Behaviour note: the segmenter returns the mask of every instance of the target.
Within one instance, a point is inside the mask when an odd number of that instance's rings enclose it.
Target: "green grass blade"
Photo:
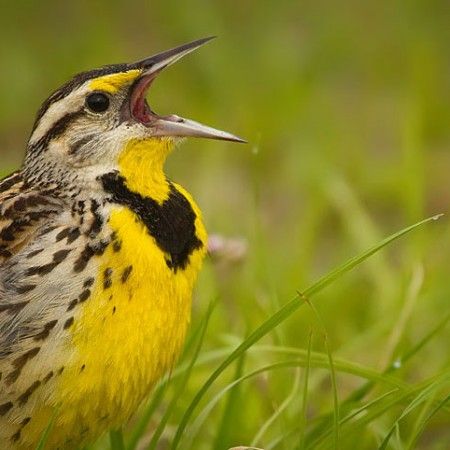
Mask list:
[[[313,334],[311,330],[310,332],[308,342],[306,361],[305,369],[303,376],[303,393],[301,403],[301,410],[299,430],[299,437],[298,444],[296,450],[300,450],[304,448],[304,444],[305,434],[307,422],[308,389],[310,369],[311,365],[311,360],[312,338]]]
[[[238,358],[244,352],[266,335],[277,326],[289,317],[304,303],[306,299],[319,292],[342,275],[349,271],[380,250],[402,236],[427,223],[437,220],[441,215],[428,218],[410,226],[388,237],[362,254],[351,259],[321,278],[302,293],[286,304],[253,332],[225,359],[206,381],[202,387],[196,394],[182,417],[176,432],[172,445],[172,450],[176,450],[181,440],[183,434],[190,419],[198,404],[214,382],[230,364]]]
[[[436,336],[439,332],[445,328],[450,319],[450,313],[446,313],[448,314],[428,333],[414,346],[407,352],[403,356],[403,357],[398,360],[394,361],[394,362],[389,369],[390,373],[398,368],[398,363],[403,364],[412,358],[417,353],[427,344],[431,341],[432,338]]]
[[[190,441],[196,435],[201,425],[210,415],[215,406],[228,391],[244,381],[263,372],[287,368],[304,367],[308,365],[313,368],[317,368],[329,370],[329,360],[327,354],[310,351],[310,362],[307,358],[288,360],[263,367],[243,376],[239,379],[232,382],[223,388],[216,394],[212,398],[199,413],[190,430]],[[390,386],[397,387],[396,392],[409,392],[410,386],[393,378],[384,377],[372,369],[365,368],[359,364],[344,360],[335,358],[333,362],[336,370],[340,372],[350,374],[367,379],[376,379],[381,382],[384,382]],[[284,354],[294,356],[305,356],[300,349],[290,349]],[[191,448],[189,441],[185,447]]]
[[[329,345],[327,335],[325,335],[325,344],[328,357],[331,377],[333,396],[333,417],[334,421],[333,432],[334,440],[333,444],[335,450],[338,450],[339,446],[339,403],[336,376],[335,368],[331,351]]]
[[[332,386],[333,396],[333,423],[334,449],[337,450],[339,446],[339,404],[337,387],[336,378],[335,368],[332,355],[331,350],[329,345],[328,334],[325,323],[322,318],[317,309],[311,302],[307,301],[310,308],[311,308],[324,332],[325,344],[326,351],[329,365]]]
[[[125,450],[125,445],[122,430],[120,429],[118,430],[111,430],[109,434],[110,440],[110,444],[111,450]]]
[[[407,445],[407,450],[411,450],[415,447],[418,440],[420,436],[424,431],[426,426],[431,419],[439,410],[443,409],[446,404],[450,402],[450,394],[446,397],[433,408],[414,433],[410,436],[409,441]]]
[[[230,441],[232,436],[233,422],[239,422],[238,416],[240,412],[239,399],[240,393],[237,385],[236,388],[231,390],[228,395],[226,403],[218,429],[217,434],[213,449],[220,450],[232,444]],[[245,354],[244,352],[237,361],[234,377],[234,381],[242,377],[245,363]]]
[[[281,404],[260,428],[251,443],[251,447],[257,447],[259,443],[261,443],[263,437],[267,431],[270,427],[290,404],[296,396],[300,383],[299,371],[297,370],[296,374],[291,391],[285,400]]]
[[[424,269],[422,264],[417,263],[412,267],[411,279],[406,290],[403,303],[398,315],[395,319],[392,329],[384,347],[385,349],[385,354],[380,365],[383,367],[388,366],[393,360],[405,331],[420,295],[424,280]]]
[[[345,273],[349,271],[361,263],[380,250],[401,237],[417,228],[430,222],[435,221],[442,217],[444,214],[439,214],[418,222],[395,233],[386,238],[376,245],[359,255],[352,258],[342,265],[333,270],[319,280],[303,292],[304,297],[310,297],[323,289]]]
[[[44,450],[55,422],[57,414],[57,409],[55,409],[46,428],[42,434],[38,443],[35,450]]]
[[[403,419],[428,398],[435,393],[436,390],[441,388],[443,384],[448,384],[450,379],[447,374],[442,381],[440,378],[419,392],[407,406],[402,413],[396,420],[380,446],[378,450],[385,450],[389,443],[390,438],[395,431],[399,426],[401,420]],[[438,404],[440,409],[445,403],[446,402]]]
[[[396,371],[405,365],[405,363],[418,353],[428,342],[442,330],[444,329],[450,319],[450,313],[441,321],[428,333],[421,339],[408,351],[402,356],[393,360],[383,373],[384,374],[390,374]],[[345,401],[345,404],[361,400],[370,390],[373,386],[373,382],[370,381],[351,394]]]
[[[446,314],[448,315],[434,327],[408,351],[404,353],[404,355],[395,359],[386,369],[381,375],[389,375],[401,368],[427,344],[441,331],[444,329],[450,319],[450,314]],[[362,400],[370,391],[375,385],[378,380],[374,379],[370,379],[346,398],[341,404],[341,409],[345,409],[350,408],[353,404]],[[324,417],[322,421],[312,430],[311,434],[313,435],[317,433],[320,428],[327,428],[327,424],[333,419],[331,414]]]
[[[390,391],[362,406],[340,420],[340,425],[344,424],[344,423],[368,409],[372,406],[378,403],[387,397],[400,391],[396,389]],[[287,437],[294,435],[299,435],[301,430],[301,425],[298,425],[290,430],[290,431],[279,436],[274,439],[266,446],[266,450],[270,450],[278,448],[279,444]],[[307,447],[304,446],[296,448],[299,450]]]
[[[377,371],[361,364],[350,361],[346,359],[334,357],[333,360],[335,368],[340,372],[354,375],[365,379],[378,381],[392,387],[396,387],[404,390],[408,389],[410,385],[393,376],[381,374]],[[290,356],[296,356],[301,358],[305,367],[307,360],[307,351],[300,349],[289,347],[279,347],[267,345],[258,345],[251,349],[250,354],[255,354],[261,352],[269,352],[275,354],[280,354]],[[311,367],[318,368],[329,369],[329,362],[327,354],[311,350],[310,361]]]
[[[386,397],[386,401],[377,403],[374,407],[367,409],[365,414],[350,422],[349,424],[349,415],[345,419],[340,421],[341,429],[346,429],[347,433],[352,433],[357,436],[362,427],[372,422],[385,413],[395,407],[401,405],[406,401],[411,398],[415,399],[431,386],[433,386],[433,392],[438,383],[441,384],[448,381],[448,372],[445,372],[421,382],[405,390],[398,390],[398,392]],[[308,448],[317,450],[322,449],[327,449],[331,448],[333,441],[333,437],[331,432],[328,430],[314,437],[308,444]]]
[[[220,401],[226,393],[245,381],[250,379],[260,374],[276,370],[290,369],[304,366],[304,361],[300,360],[288,360],[286,361],[278,362],[257,369],[244,375],[228,384],[212,397],[212,398],[204,407],[200,412],[195,420],[190,434],[192,439],[193,435],[197,434],[201,426],[211,413],[214,408]],[[192,445],[187,445],[188,448],[193,448]]]

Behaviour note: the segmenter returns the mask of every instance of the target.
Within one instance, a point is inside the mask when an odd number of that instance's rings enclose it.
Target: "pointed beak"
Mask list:
[[[138,69],[143,72],[131,87],[129,99],[129,111],[127,115],[151,129],[153,136],[196,137],[224,140],[246,143],[246,141],[230,133],[212,128],[194,121],[182,118],[175,115],[161,116],[152,111],[146,100],[146,95],[150,86],[159,73],[164,69],[208,42],[215,37],[207,37],[158,54],[151,57],[129,65],[129,69]]]

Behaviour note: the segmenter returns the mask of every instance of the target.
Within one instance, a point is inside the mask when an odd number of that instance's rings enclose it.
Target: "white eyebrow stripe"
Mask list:
[[[70,94],[51,104],[45,113],[40,119],[38,124],[34,130],[28,144],[31,146],[37,142],[45,136],[59,120],[68,114],[78,111],[84,104],[86,94],[89,90],[87,82]]]

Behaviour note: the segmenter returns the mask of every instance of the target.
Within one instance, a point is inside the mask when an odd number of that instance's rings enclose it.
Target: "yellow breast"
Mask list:
[[[205,246],[193,251],[185,268],[178,270],[169,269],[165,255],[133,212],[124,207],[114,207],[109,219],[109,227],[116,235],[115,241],[98,260],[101,261],[89,301],[85,302],[77,319],[71,329],[71,342],[67,349],[68,361],[60,375],[55,398],[59,399],[57,426],[53,430],[49,445],[63,445],[68,449],[72,443],[64,440],[69,436],[78,444],[88,442],[106,430],[123,424],[132,415],[158,379],[172,367],[182,347],[190,319],[191,299],[193,287],[205,253]],[[193,204],[196,214],[196,234],[202,242],[206,243],[206,234],[197,208]],[[42,412],[41,419],[48,421],[51,410]],[[35,420],[36,432],[43,425],[41,420]]]

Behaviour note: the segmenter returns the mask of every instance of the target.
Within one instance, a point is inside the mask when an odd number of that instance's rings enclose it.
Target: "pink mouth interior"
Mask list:
[[[133,87],[133,91],[131,97],[130,106],[130,110],[133,117],[138,121],[144,124],[148,124],[155,119],[155,114],[151,110],[147,102],[146,98],[146,94],[151,84],[154,79],[154,74],[146,76],[137,81],[137,85]]]

